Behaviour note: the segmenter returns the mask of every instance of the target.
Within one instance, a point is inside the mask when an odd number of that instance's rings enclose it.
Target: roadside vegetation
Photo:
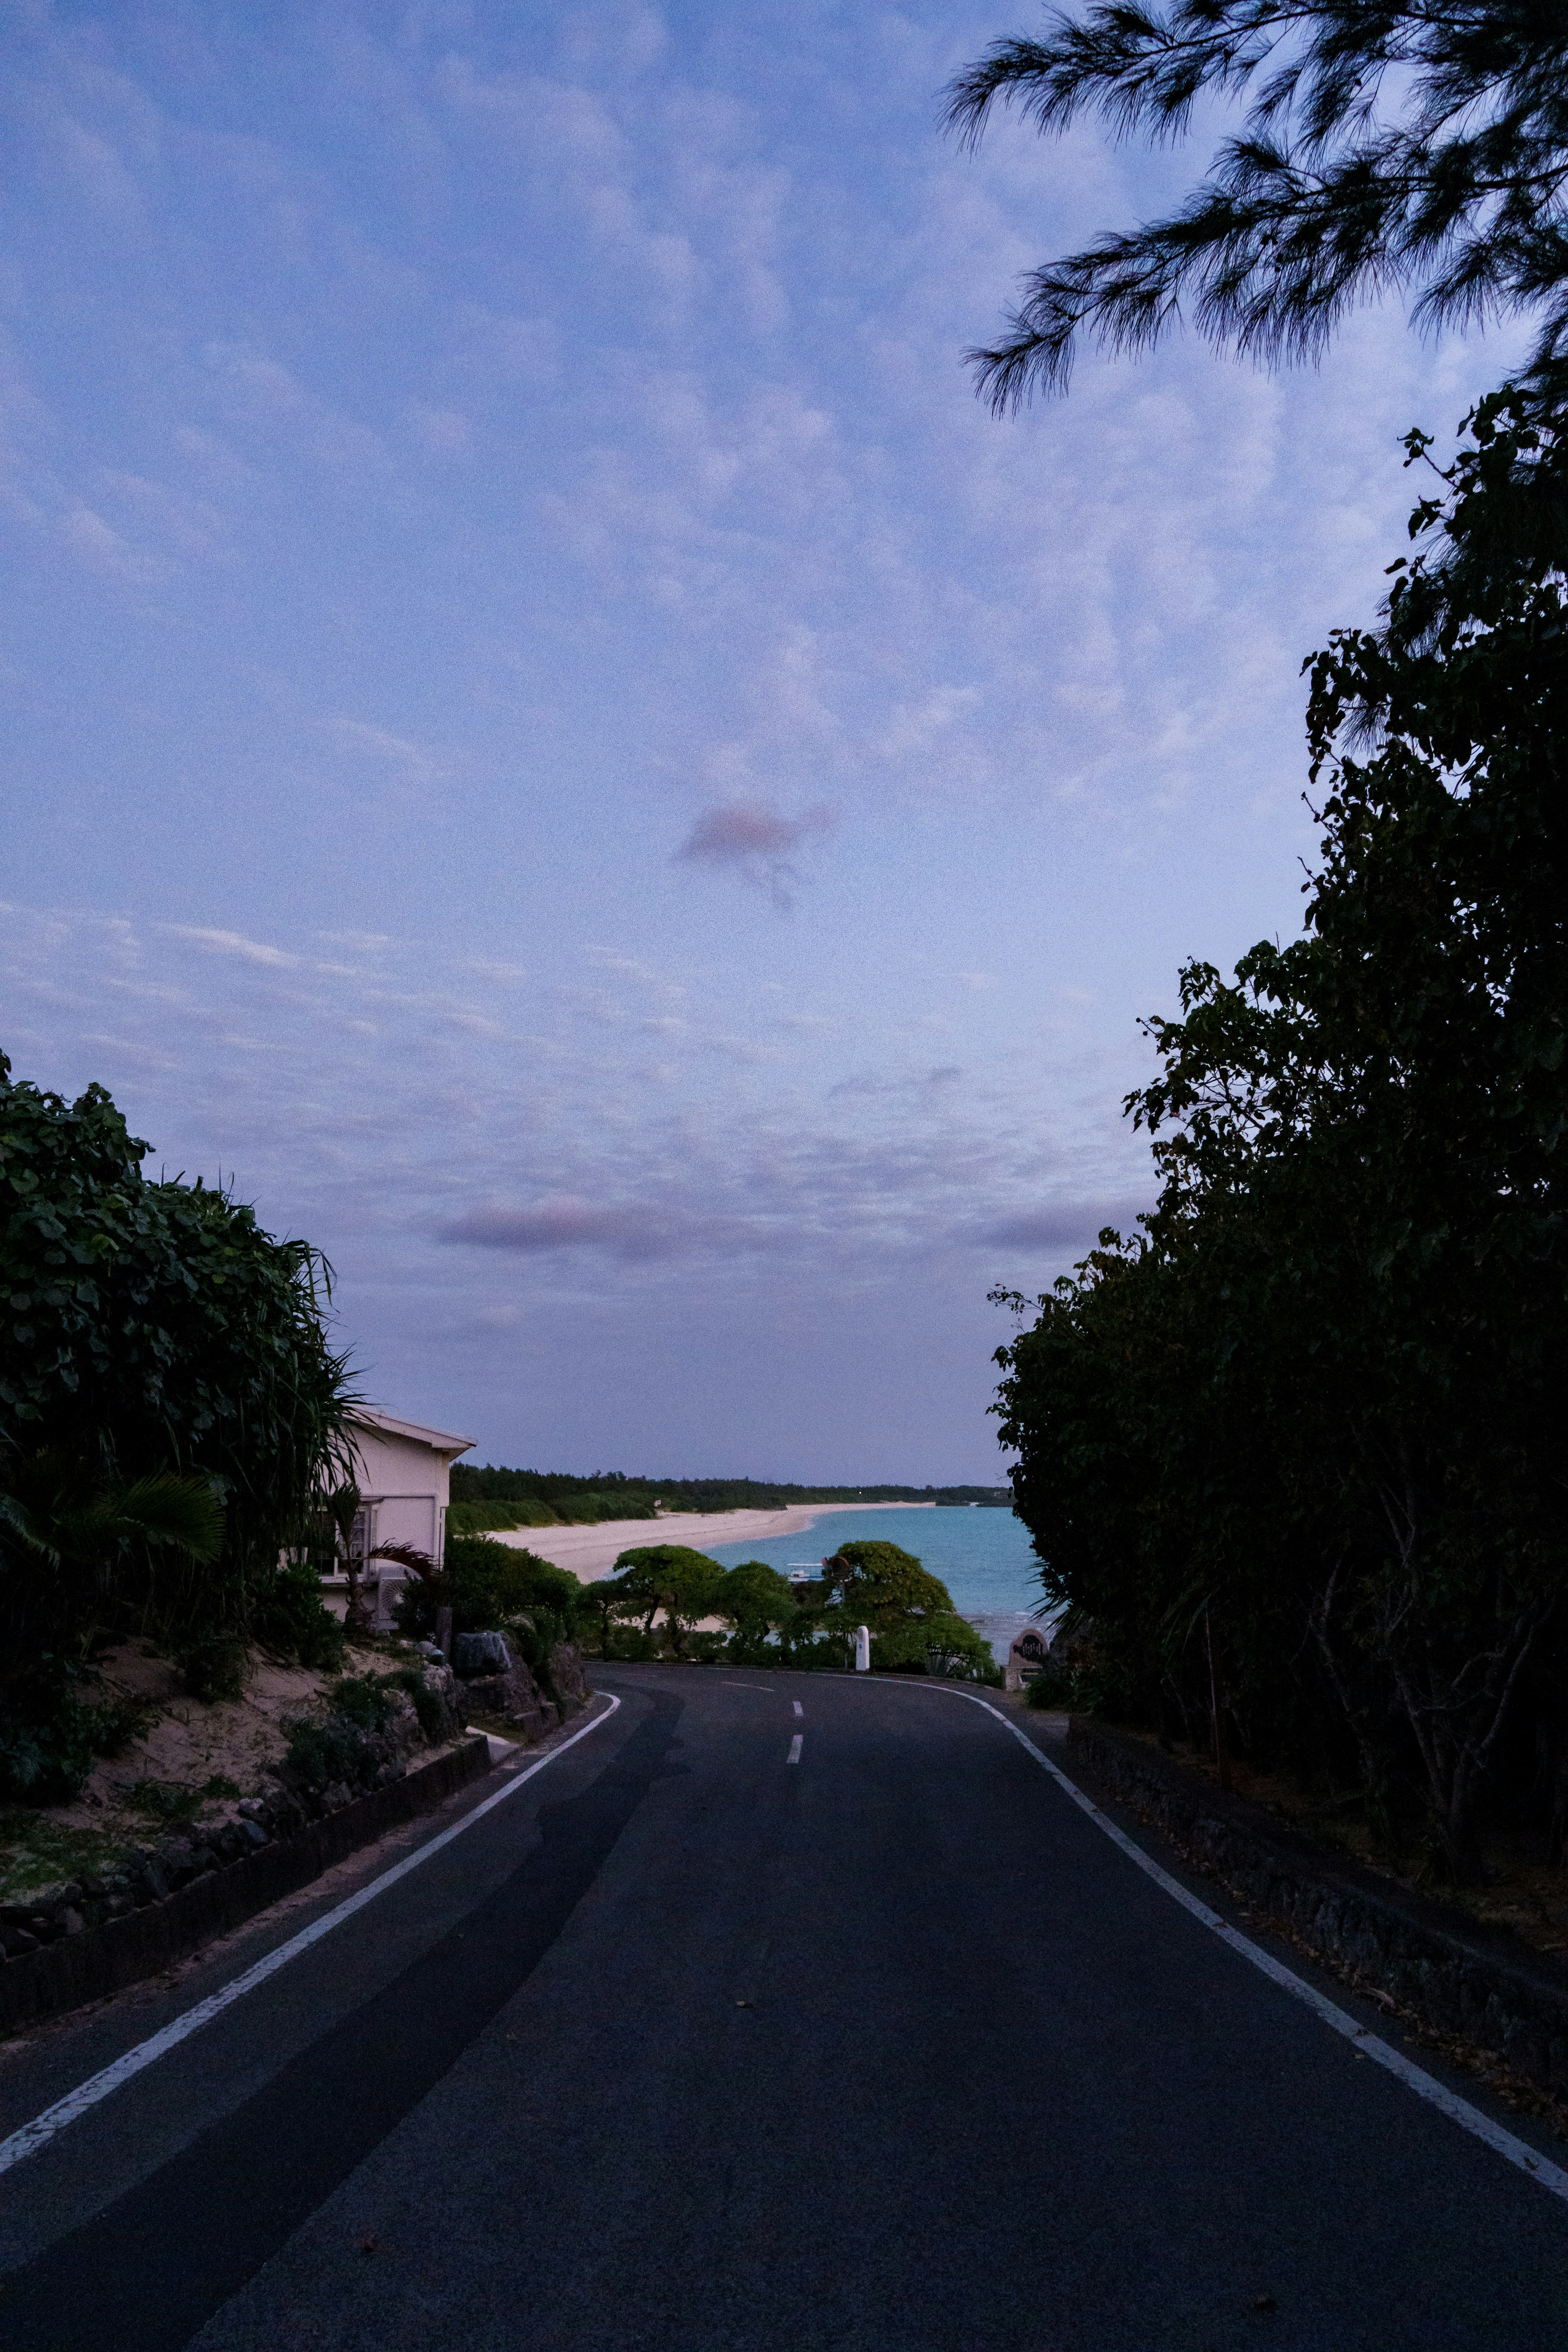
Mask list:
[[[945,1586],[911,1555],[892,1543],[870,1540],[845,1545],[816,1580],[795,1585],[764,1562],[750,1561],[728,1570],[698,1550],[676,1544],[633,1547],[620,1553],[612,1577],[587,1583],[527,1552],[479,1537],[448,1540],[444,1573],[414,1580],[400,1608],[405,1631],[429,1633],[441,1608],[452,1609],[454,1633],[497,1627],[516,1637],[538,1675],[555,1640],[572,1639],[590,1656],[622,1662],[664,1658],[689,1663],[841,1670],[852,1664],[855,1628],[868,1625],[874,1670],[1000,1680],[988,1646],[973,1626],[957,1613]]]
[[[1032,271],[1000,337],[970,355],[979,390],[999,410],[1064,392],[1083,345],[1134,354],[1193,326],[1219,351],[1270,361],[1322,357],[1352,309],[1397,291],[1423,330],[1531,317],[1537,339],[1521,375],[1477,404],[1441,470],[1424,430],[1405,442],[1422,489],[1376,630],[1342,629],[1310,662],[1308,802],[1320,834],[1300,939],[1259,941],[1226,977],[1204,960],[1181,972],[1181,1015],[1145,1024],[1161,1070],[1126,1106],[1153,1139],[1160,1198],[1132,1237],[1108,1230],[1075,1273],[1035,1302],[1006,1297],[1028,1327],[1000,1355],[1002,1436],[1019,1452],[1013,1486],[1061,1623],[1038,1700],[1089,1707],[1207,1759],[1216,1776],[1287,1782],[1385,1866],[1474,1895],[1521,1837],[1553,1870],[1568,1845],[1568,1576],[1564,1151],[1568,1150],[1568,667],[1563,656],[1568,538],[1568,91],[1557,19],[1492,0],[1457,9],[1202,0],[1130,7],[1090,0],[1025,37],[999,37],[949,89],[949,124],[972,144],[1007,106],[1050,138],[1088,119],[1162,149],[1241,110],[1187,195],[1165,216],[1109,229]]]
[[[342,1640],[307,1564],[279,1570],[280,1556],[304,1554],[317,1536],[321,1492],[347,1474],[352,1393],[323,1327],[330,1271],[308,1244],[268,1235],[247,1205],[201,1184],[144,1178],[144,1151],[105,1090],[93,1086],[73,1104],[16,1077],[0,1055],[0,1802],[59,1803],[82,1789],[98,1759],[123,1750],[145,1727],[146,1707],[103,1679],[104,1658],[131,1641],[149,1643],[173,1663],[191,1697],[207,1705],[238,1696],[257,1645],[275,1658],[324,1669],[341,1656]]]
[[[778,1509],[802,1504],[923,1502],[941,1505],[1012,1507],[1007,1486],[923,1486],[813,1487],[746,1479],[721,1480],[665,1479],[602,1471],[586,1475],[458,1465],[452,1471],[448,1527],[454,1533],[468,1534],[563,1524],[596,1524],[610,1520],[656,1517],[659,1513],[714,1514],[740,1509]]]
[[[1568,1381],[1568,604],[1563,564],[1568,431],[1536,398],[1506,390],[1479,404],[1453,468],[1437,477],[1416,434],[1408,453],[1427,477],[1380,633],[1341,631],[1310,664],[1310,782],[1321,841],[1300,940],[1258,944],[1227,980],[1201,961],[1181,974],[1182,1016],[1146,1024],[1161,1071],[1126,1107],[1152,1137],[1161,1195],[1133,1237],[1108,1231],[1076,1273],[1021,1312],[1034,1319],[1000,1355],[1002,1438],[1018,1450],[1016,1506],[1035,1537],[1047,1597],[1067,1612],[1058,1679],[1071,1702],[1291,1778],[1362,1826],[1368,1847],[1425,1878],[1473,1887],[1499,1866],[1498,1841],[1524,1827],[1556,1864],[1568,1832],[1568,1451],[1562,1435]]]

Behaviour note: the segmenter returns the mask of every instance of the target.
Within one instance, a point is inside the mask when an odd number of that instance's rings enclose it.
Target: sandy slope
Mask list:
[[[709,1514],[669,1514],[658,1518],[605,1522],[595,1526],[557,1527],[497,1531],[495,1540],[531,1551],[572,1571],[585,1582],[609,1575],[619,1554],[629,1548],[661,1543],[682,1544],[702,1551],[751,1539],[805,1533],[823,1516],[847,1510],[931,1509],[934,1506],[926,1503],[847,1505],[836,1503],[769,1511],[751,1509]],[[803,1557],[810,1553],[809,1544],[803,1547]]]

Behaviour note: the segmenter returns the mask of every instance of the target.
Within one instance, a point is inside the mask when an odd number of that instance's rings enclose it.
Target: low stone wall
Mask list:
[[[1545,2088],[1568,2089],[1568,1969],[1531,1950],[1506,1929],[1468,1923],[1351,1862],[1325,1853],[1254,1805],[1223,1792],[1159,1751],[1084,1718],[1073,1717],[1068,1730],[1068,1753],[1117,1796],[1163,1829],[1257,1909],[1323,1958],[1349,1971],[1358,1988],[1385,1991],[1429,2028],[1497,2053],[1508,2066]]]
[[[190,1839],[169,1839],[132,1869],[55,1890],[47,1917],[22,1903],[0,1906],[0,2033],[9,2032],[115,1991],[156,1973],[317,1879],[332,1865],[394,1827],[428,1811],[489,1769],[489,1742],[479,1735],[316,1819],[289,1792],[248,1803],[246,1818],[210,1837],[198,1828]]]

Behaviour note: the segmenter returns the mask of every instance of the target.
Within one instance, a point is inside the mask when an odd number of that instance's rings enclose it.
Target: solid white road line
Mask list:
[[[803,1743],[803,1735],[797,1734],[792,1738],[787,1761],[791,1765],[797,1764],[800,1760]]]
[[[1411,2090],[1559,2198],[1568,2200],[1568,2174],[1356,2021],[1329,1999],[1234,1927],[1159,1865],[1099,1809],[1013,1720],[989,1703],[950,1686],[946,1694],[981,1706],[1017,1738],[1075,1804],[1157,1885],[1233,1949],[1351,2042],[1359,2053],[1381,2065]]]
[[[792,1702],[794,1714],[797,1717],[804,1717],[804,1708],[801,1701],[795,1700]]]
[[[366,1885],[214,1994],[205,1999],[0,2142],[0,2173],[44,2146],[71,2122],[198,2030],[371,1902],[375,1896],[424,1864],[558,1758],[608,1720],[622,1702],[607,1693],[609,1703],[605,1710],[475,1808],[460,1821]]]

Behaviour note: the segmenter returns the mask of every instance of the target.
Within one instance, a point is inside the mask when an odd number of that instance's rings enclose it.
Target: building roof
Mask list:
[[[426,1445],[433,1451],[453,1458],[470,1448],[477,1442],[468,1437],[435,1429],[394,1416],[377,1408],[361,1405],[351,1416],[351,1425],[409,1439]]]

